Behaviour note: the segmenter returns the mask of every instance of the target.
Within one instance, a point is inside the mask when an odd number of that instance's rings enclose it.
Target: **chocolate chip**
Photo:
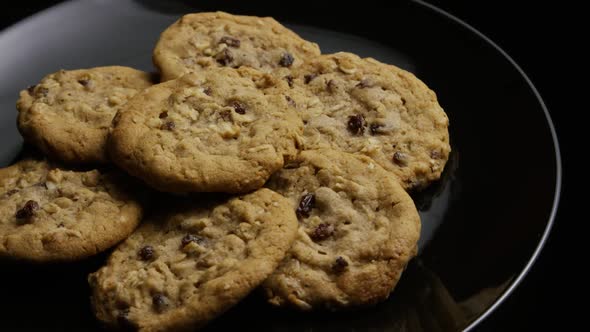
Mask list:
[[[226,36],[225,36],[220,39],[219,43],[224,43],[230,47],[237,48],[239,48],[241,43],[240,40],[232,37]]]
[[[163,119],[168,117],[168,112],[166,111],[164,111],[160,113],[159,116],[160,119]]]
[[[7,198],[8,197],[9,197],[17,193],[18,192],[20,191],[16,189],[12,189],[10,190],[6,193]]]
[[[284,78],[287,82],[289,86],[289,87],[293,87],[293,80],[294,80],[292,76],[290,75],[285,76]]]
[[[343,257],[339,256],[335,261],[335,262],[332,266],[332,268],[335,272],[340,273],[344,271],[348,266],[349,264]]]
[[[359,135],[363,135],[366,125],[364,117],[362,114],[356,114],[358,115],[349,116],[347,124],[348,129],[352,134]]]
[[[161,125],[160,129],[163,130],[167,130],[171,131],[175,129],[175,123],[172,121],[168,121]]]
[[[152,297],[152,301],[153,307],[156,312],[161,313],[165,311],[170,305],[170,301],[169,300],[165,295],[161,294],[157,294]]]
[[[39,204],[36,201],[32,200],[28,200],[22,208],[17,211],[15,215],[17,219],[24,219],[28,220],[31,219],[40,208]]]
[[[80,79],[82,80],[78,80],[78,83],[85,87],[89,84],[90,80],[86,79]]]
[[[289,67],[293,64],[294,60],[294,58],[290,53],[284,52],[279,62],[279,65],[283,67]]]
[[[233,56],[231,52],[230,52],[228,48],[225,48],[224,50],[216,54],[215,57],[214,57],[217,62],[222,65],[225,66],[229,65],[233,60]]]
[[[301,199],[299,205],[296,210],[296,213],[298,218],[309,217],[311,211],[315,204],[315,195],[311,193],[306,193]]]
[[[286,95],[285,94],[285,99],[286,99],[290,106],[295,107],[296,107],[296,103],[295,102],[290,96]]]
[[[371,135],[376,135],[381,134],[381,129],[383,126],[383,125],[375,123],[371,123],[369,127]]]
[[[211,96],[212,92],[212,89],[210,87],[206,87],[205,89],[204,87],[203,93],[204,93],[209,96]]]
[[[40,96],[45,97],[48,95],[49,89],[47,88],[42,87],[42,88],[37,89],[37,91],[36,96]]]
[[[219,113],[221,118],[226,121],[230,121],[232,120],[231,111],[227,110],[224,110]]]
[[[371,87],[371,83],[367,80],[366,79],[362,79],[356,86],[358,88],[362,89],[367,87]]]
[[[187,245],[192,242],[196,243],[197,244],[202,245],[204,244],[206,240],[203,237],[191,234],[187,234],[182,238],[181,243],[181,248],[185,247]]]
[[[27,88],[28,93],[32,96],[34,93],[34,89],[35,89],[37,85],[32,85],[28,87]]]
[[[154,248],[150,245],[147,245],[143,247],[138,251],[138,255],[142,261],[149,261],[153,259],[155,256],[154,252]]]
[[[400,166],[406,166],[407,164],[407,156],[405,153],[399,152],[395,152],[392,159],[394,163]]]
[[[435,151],[431,151],[430,156],[433,159],[440,159],[441,157],[441,152],[434,150]]]
[[[231,107],[233,107],[236,113],[241,114],[243,114],[242,115],[246,113],[246,106],[243,104],[237,101],[235,101],[231,103]]]
[[[304,82],[305,84],[309,84],[312,80],[316,78],[319,75],[316,73],[311,73],[313,74],[308,74],[304,75]]]
[[[334,226],[326,223],[323,223],[318,225],[314,231],[310,234],[311,239],[315,241],[320,241],[325,239],[333,235],[334,231]]]

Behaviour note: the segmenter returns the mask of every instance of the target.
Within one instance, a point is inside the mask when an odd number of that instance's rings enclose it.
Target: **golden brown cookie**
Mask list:
[[[264,188],[250,194],[229,199],[208,200],[201,197],[186,200],[180,203],[176,197],[175,202],[161,208],[161,214],[148,219],[140,228],[115,250],[104,267],[88,277],[93,293],[92,302],[97,318],[109,325],[124,327],[130,326],[141,331],[165,331],[194,330],[204,325],[234,305],[260,284],[277,266],[294,240],[297,229],[297,219],[287,199],[272,191]]]
[[[75,70],[62,70],[47,76],[38,84],[20,92],[20,97],[17,103],[19,112],[18,127],[25,140],[36,146],[49,156],[68,163],[102,163],[107,161],[105,146],[109,128],[112,120],[120,106],[139,91],[151,85],[150,74],[127,67],[112,66]]]
[[[305,124],[303,139],[304,149],[330,148],[370,157],[387,170],[395,174],[406,189],[419,189],[440,178],[451,149],[449,144],[448,117],[438,103],[435,93],[412,74],[397,67],[381,63],[371,58],[362,59],[351,53],[337,53],[318,57],[293,70],[291,79],[293,88],[291,96],[298,105],[299,112]]]
[[[127,237],[138,226],[141,216],[141,207],[133,190],[133,186],[124,175],[116,172],[86,171],[72,171],[56,167],[43,161],[25,160],[6,168],[0,169],[0,256],[35,261],[70,261],[84,258],[105,250],[111,247]]]
[[[303,125],[288,99],[273,77],[250,68],[243,67],[238,69],[224,68],[207,68],[198,73],[188,74],[179,79],[159,84],[145,90],[130,100],[116,117],[109,147],[112,160],[122,168],[160,190],[170,192],[227,192],[234,193],[247,192],[261,187],[272,173],[283,166],[285,159],[293,158],[297,152],[297,145]]]
[[[226,66],[236,68],[240,66],[247,66],[267,72],[288,72],[288,69],[299,65],[306,59],[320,54],[319,47],[314,43],[308,42],[270,17],[240,16],[220,12],[188,14],[184,16],[165,30],[162,34],[154,50],[153,58],[155,66],[159,68],[164,81],[179,77],[189,72],[212,66]]]
[[[420,232],[420,219],[412,200],[398,182],[394,175],[386,171],[369,158],[331,150],[309,150],[301,153],[298,160],[272,176],[267,186],[289,199],[299,219],[299,230],[297,238],[285,259],[263,285],[270,303],[280,306],[291,306],[302,310],[321,309],[339,309],[374,304],[387,298],[397,283],[408,261],[415,256]]]

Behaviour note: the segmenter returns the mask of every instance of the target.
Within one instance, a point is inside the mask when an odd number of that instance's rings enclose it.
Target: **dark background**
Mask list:
[[[575,141],[580,133],[576,127],[583,128],[580,114],[587,111],[573,104],[587,96],[576,92],[575,76],[580,68],[576,46],[586,41],[575,35],[581,32],[583,21],[576,18],[579,11],[567,5],[557,5],[553,2],[519,2],[428,0],[436,5],[470,24],[493,40],[511,56],[529,76],[546,102],[558,133],[563,160],[564,178],[562,199],[553,231],[539,259],[524,281],[501,307],[475,331],[529,331],[555,329],[560,330],[570,330],[574,325],[572,303],[567,301],[571,297],[570,288],[574,282],[572,274],[574,242],[567,233],[569,223],[579,223],[588,218],[573,218],[573,181],[569,182],[570,178],[578,178],[571,169],[574,163],[570,156],[584,153],[585,148],[578,150]],[[22,1],[17,3],[3,2],[0,6],[0,30],[34,13],[61,1],[45,1],[41,3]],[[343,5],[344,1],[334,2],[334,6]],[[378,9],[378,5],[368,2]]]

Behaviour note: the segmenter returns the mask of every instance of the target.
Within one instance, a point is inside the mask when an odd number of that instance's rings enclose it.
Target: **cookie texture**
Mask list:
[[[130,100],[116,117],[109,144],[111,159],[121,167],[159,190],[170,192],[218,192],[241,193],[260,188],[272,173],[282,167],[285,160],[293,158],[296,154],[302,128],[302,123],[288,97],[273,77],[250,68],[243,67],[236,70],[228,68],[210,68],[197,73],[188,74],[179,79],[159,84],[145,90]]]
[[[289,201],[273,191],[264,188],[244,196],[212,201],[200,198],[175,203],[161,208],[162,214],[148,219],[144,224],[113,252],[106,265],[88,278],[93,292],[92,303],[97,317],[107,324],[122,327],[132,327],[141,331],[168,331],[193,330],[202,326],[234,305],[262,282],[276,268],[295,238],[297,230],[297,219]]]
[[[287,73],[289,69],[298,66],[308,58],[321,54],[318,45],[305,40],[270,17],[238,16],[221,12],[186,14],[163,32],[154,50],[153,57],[154,64],[159,68],[163,80],[173,79],[190,72],[213,66],[226,66],[236,68],[242,66],[247,66],[267,72]]]
[[[279,306],[291,306],[302,310],[323,309],[340,309],[373,304],[386,299],[394,288],[409,260],[416,255],[420,230],[420,219],[412,200],[393,175],[382,168],[369,158],[331,150],[303,151],[298,160],[272,176],[267,186],[288,198],[299,219],[299,228],[297,238],[285,259],[263,285],[270,303]]]
[[[293,70],[292,79],[292,97],[297,104],[305,125],[303,139],[304,149],[331,148],[351,153],[365,155],[371,158],[388,171],[393,172],[400,180],[406,189],[421,189],[440,177],[450,152],[448,127],[449,123],[447,116],[438,103],[435,93],[412,74],[394,66],[381,63],[371,58],[362,59],[351,53],[338,53],[320,56]]]
[[[76,70],[62,70],[47,76],[38,84],[21,91],[17,106],[19,112],[18,127],[25,140],[36,146],[45,153],[59,160],[70,163],[102,163],[108,161],[105,147],[109,128],[113,118],[120,106],[139,91],[151,85],[150,74],[127,67],[111,66]]]
[[[127,237],[139,224],[142,212],[141,207],[125,176],[116,172],[84,171],[71,171],[55,167],[46,162],[31,159],[18,162],[12,166],[0,170],[0,256],[33,261],[67,261],[81,259],[95,254],[111,247]]]

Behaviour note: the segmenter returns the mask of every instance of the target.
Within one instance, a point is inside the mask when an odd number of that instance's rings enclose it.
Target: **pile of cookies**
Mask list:
[[[0,170],[0,257],[41,262],[80,260],[119,244],[103,267],[89,276],[92,306],[98,319],[110,326],[151,331],[193,329],[203,326],[260,286],[271,304],[304,310],[349,308],[374,304],[389,297],[409,260],[416,255],[421,221],[408,191],[422,189],[440,177],[450,153],[448,119],[432,91],[413,75],[399,68],[348,53],[322,54],[316,44],[306,41],[271,18],[239,16],[218,12],[185,15],[164,31],[154,49],[153,60],[161,76],[157,85],[150,74],[130,68],[117,66],[56,72],[43,78],[40,83],[20,92],[18,127],[26,141],[40,150],[46,159],[29,158]]]

